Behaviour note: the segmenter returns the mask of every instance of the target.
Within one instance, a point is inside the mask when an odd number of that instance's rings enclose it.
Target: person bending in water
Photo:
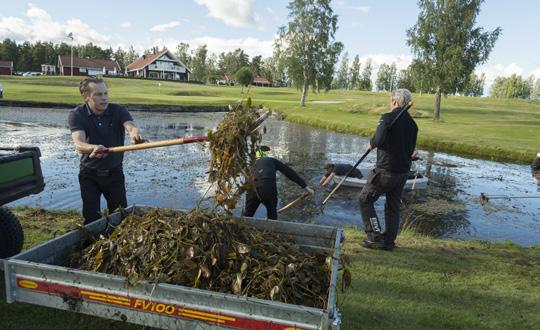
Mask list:
[[[257,159],[253,168],[255,184],[255,189],[248,190],[246,197],[245,206],[241,216],[250,217],[254,215],[258,207],[261,203],[266,207],[267,213],[267,218],[277,220],[277,206],[278,198],[276,180],[276,171],[283,173],[289,179],[296,183],[312,195],[314,190],[307,186],[306,182],[290,167],[279,160],[268,156],[266,152],[271,149],[265,145],[257,153]]]
[[[340,164],[328,163],[324,165],[325,173],[320,181],[320,186],[325,186],[336,176],[343,176],[349,172],[353,166],[348,164]],[[356,168],[350,173],[349,177],[358,178],[362,178],[363,176],[360,170]]]

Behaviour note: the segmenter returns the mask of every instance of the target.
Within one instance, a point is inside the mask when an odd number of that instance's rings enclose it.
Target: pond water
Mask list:
[[[426,192],[404,194],[403,213],[404,226],[441,238],[499,241],[509,240],[524,246],[540,244],[540,199],[491,199],[484,207],[480,203],[480,192],[487,195],[524,196],[540,195],[531,175],[530,166],[464,158],[446,154],[420,151],[422,159],[412,166],[429,177],[430,183]],[[271,155],[292,166],[316,191],[314,197],[303,201],[296,206],[280,214],[280,220],[298,221],[331,225],[349,225],[363,227],[358,208],[359,188],[341,188],[322,209],[319,205],[328,192],[318,186],[324,163],[330,161],[354,164],[366,149],[368,138],[336,133],[268,118],[263,141],[272,148]],[[26,205],[54,209],[81,209],[81,202],[77,177],[79,160],[72,143],[66,121],[69,110],[18,108],[0,108],[0,146],[32,145],[41,148],[41,160],[46,186],[42,193],[19,200],[9,205]],[[126,153],[124,164],[129,204],[142,204],[160,207],[191,208],[198,202],[207,207],[212,205],[207,177],[209,154],[202,144],[188,144]],[[132,112],[144,136],[151,141],[203,134],[215,127],[224,114],[212,113],[201,114]],[[281,207],[303,193],[301,189],[281,175],[277,180]],[[375,153],[371,153],[360,167],[374,166]],[[379,215],[383,217],[384,197],[375,204]],[[265,217],[265,211],[262,205],[255,216]],[[234,212],[240,214],[240,205]]]

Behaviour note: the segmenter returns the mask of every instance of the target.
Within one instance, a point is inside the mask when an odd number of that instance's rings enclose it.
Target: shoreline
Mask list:
[[[121,104],[124,105],[131,111],[138,111],[161,112],[165,113],[184,112],[206,113],[213,112],[228,112],[228,106],[198,106],[194,105],[188,106],[178,105],[146,104]],[[22,100],[0,100],[0,107],[9,107],[32,108],[70,109],[72,109],[81,103],[74,104],[70,103],[52,102],[20,101]]]
[[[462,157],[475,158],[492,161],[513,163],[524,165],[531,164],[534,159],[535,155],[526,153],[510,151],[495,147],[480,146],[453,142],[434,140],[420,136],[417,142],[417,147],[426,151],[437,152],[441,152]],[[370,129],[356,127],[346,124],[331,122],[326,122],[315,118],[306,119],[301,116],[297,116],[293,113],[289,113],[283,110],[271,109],[271,110],[279,113],[282,119],[294,123],[341,133],[356,135],[364,137],[372,137],[376,130],[369,128]]]
[[[535,155],[521,152],[505,150],[501,148],[485,146],[472,145],[460,143],[436,140],[431,139],[420,136],[416,146],[427,151],[436,152],[442,152],[455,155],[486,160],[519,164],[530,164],[534,159]],[[368,129],[335,122],[326,122],[316,118],[311,118],[307,119],[284,110],[270,108],[270,110],[280,115],[281,119],[294,123],[341,133],[351,134],[366,137],[374,135],[374,129]],[[141,111],[171,113],[201,113],[224,112],[229,111],[228,106],[204,106],[190,105],[186,106],[180,105],[148,104],[138,104],[122,103],[131,111]],[[54,102],[44,102],[13,100],[6,100],[0,99],[0,108],[4,106],[9,107],[34,108],[73,109],[77,104]]]

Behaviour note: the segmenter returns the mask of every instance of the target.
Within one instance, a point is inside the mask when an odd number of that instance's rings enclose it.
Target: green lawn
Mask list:
[[[420,128],[419,147],[435,151],[443,151],[465,155],[519,162],[530,162],[540,149],[540,101],[461,97],[453,95],[442,99],[441,122],[432,122],[434,95],[414,95],[414,106],[412,111]],[[389,97],[388,93],[379,93],[337,90],[315,94],[310,91],[306,108],[299,107],[300,92],[295,89],[252,87],[249,92],[255,104],[260,104],[283,113],[287,120],[337,131],[363,135],[372,135],[381,112],[388,111]],[[241,87],[217,86],[118,78],[107,78],[112,102],[126,104],[200,106],[222,106],[236,102],[242,98]],[[0,81],[4,86],[5,99],[45,102],[81,103],[77,85],[82,77],[27,77],[1,76]],[[334,101],[339,103],[320,103]]]
[[[338,299],[342,313],[342,330],[371,329],[537,329],[540,322],[538,310],[540,303],[540,246],[524,248],[511,244],[495,244],[479,242],[465,242],[433,239],[406,231],[398,237],[398,248],[392,252],[367,250],[358,243],[366,236],[356,228],[345,228],[346,238],[342,252],[348,255],[351,262],[352,286],[343,293],[339,292]],[[6,304],[4,299],[0,299],[0,312],[1,328],[12,329],[58,329],[60,324],[63,328],[94,329],[141,328],[116,322],[22,303]],[[25,227],[26,249],[75,227],[80,218],[76,213],[17,208],[13,209]],[[2,280],[0,286],[0,295],[5,296]]]

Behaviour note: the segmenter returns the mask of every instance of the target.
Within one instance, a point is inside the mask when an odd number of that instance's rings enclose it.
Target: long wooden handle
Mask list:
[[[166,140],[159,141],[147,143],[144,143],[126,146],[113,147],[97,152],[99,154],[112,153],[130,151],[161,147],[183,144],[198,142],[204,142],[208,140],[208,136],[195,136],[193,137],[189,137]],[[259,117],[253,122],[254,129],[250,133],[250,134],[257,130],[270,113],[268,110]]]
[[[277,212],[279,213],[290,208],[305,198],[310,195],[309,192],[307,192],[305,193],[291,202],[286,205],[278,210]]]
[[[113,147],[105,149],[102,153],[113,153],[138,150],[153,148],[169,146],[183,144],[199,142],[203,142],[207,141],[208,137],[206,136],[194,136],[192,137],[187,137],[160,141],[145,143],[131,145],[125,146]]]

